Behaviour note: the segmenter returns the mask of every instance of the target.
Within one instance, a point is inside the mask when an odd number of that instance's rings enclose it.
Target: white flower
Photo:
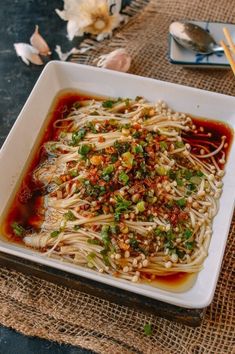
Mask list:
[[[64,0],[64,10],[60,10],[56,9],[56,12],[63,20],[68,21],[67,26],[68,37],[71,41],[75,36],[83,36],[86,32],[97,36],[97,40],[101,40],[108,36],[111,36],[113,29],[117,28],[119,25],[126,17],[120,14],[121,4],[121,0]]]

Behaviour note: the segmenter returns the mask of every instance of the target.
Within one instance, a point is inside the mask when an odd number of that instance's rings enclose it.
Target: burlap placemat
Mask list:
[[[15,272],[4,269],[0,269],[0,323],[13,328],[27,335],[35,335],[40,337],[81,346],[102,353],[163,353],[198,354],[205,353],[218,354],[233,353],[235,341],[234,335],[235,325],[233,284],[235,219],[234,215],[229,236],[221,273],[212,305],[208,308],[202,325],[196,329],[170,322],[164,319],[141,313],[86,294]],[[133,60],[131,72],[142,75],[233,95],[235,95],[235,81],[230,71],[200,70],[185,69],[169,64],[166,57],[167,49],[167,32],[169,24],[174,20],[183,18],[231,22],[235,22],[235,11],[234,0],[200,0],[190,1],[156,0],[150,2],[143,11],[117,32],[113,39],[99,44],[86,55],[79,58],[81,62],[92,64],[94,59],[99,54],[111,51],[115,47],[126,47],[132,56]],[[143,334],[143,328],[146,323],[152,323],[153,334],[149,337]],[[144,5],[145,0],[137,1],[135,6]]]

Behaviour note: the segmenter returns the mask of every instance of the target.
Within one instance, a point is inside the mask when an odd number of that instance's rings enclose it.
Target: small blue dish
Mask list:
[[[214,68],[229,68],[230,66],[224,52],[218,52],[213,54],[207,55],[194,53],[180,46],[174,39],[170,34],[169,36],[169,53],[168,58],[171,63],[189,67]],[[235,25],[231,24],[214,22],[192,21],[188,21],[198,25],[207,30],[214,38],[217,43],[221,40],[225,40],[223,33],[223,27],[227,28],[231,34],[234,42],[235,40]]]

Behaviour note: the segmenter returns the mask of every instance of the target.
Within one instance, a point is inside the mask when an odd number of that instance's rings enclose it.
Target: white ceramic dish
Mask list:
[[[235,128],[235,98],[219,94],[127,74],[75,64],[58,62],[54,61],[48,64],[43,71],[12,129],[5,143],[0,152],[0,169],[1,173],[0,186],[0,215],[2,215],[18,181],[21,177],[23,171],[30,158],[30,154],[34,147],[52,102],[57,93],[63,89],[78,89],[93,94],[117,97],[135,97],[143,94],[149,101],[165,100],[174,110],[187,112],[199,116],[216,119],[223,120]],[[204,268],[199,274],[195,283],[191,289],[182,293],[175,293],[158,289],[148,285],[136,284],[98,273],[94,271],[62,262],[42,256],[39,252],[25,248],[19,245],[7,242],[4,237],[0,236],[0,251],[27,259],[72,273],[76,274],[123,289],[173,304],[189,308],[201,308],[209,305],[212,300],[220,270],[222,260],[233,211],[235,195],[235,181],[234,177],[235,165],[235,145],[233,144],[231,149],[224,179],[224,187],[220,202],[221,206],[213,224],[213,234],[209,250],[209,255],[204,263]]]
[[[224,68],[229,70],[230,66],[224,53],[223,52],[207,55],[196,54],[182,47],[174,40],[172,36],[169,36],[169,60],[172,64],[176,64],[190,67],[209,68]],[[222,40],[224,40],[223,27],[227,27],[231,34],[231,35],[235,41],[235,25],[233,24],[219,23],[215,22],[189,21],[196,24],[207,30],[213,36],[217,43]]]

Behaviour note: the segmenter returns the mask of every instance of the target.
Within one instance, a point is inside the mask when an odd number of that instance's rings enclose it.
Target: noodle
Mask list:
[[[27,246],[41,250],[45,255],[61,259],[136,282],[150,273],[152,280],[156,276],[173,274],[179,272],[191,273],[200,271],[207,253],[212,232],[212,220],[218,210],[218,201],[222,188],[223,165],[225,161],[225,151],[226,137],[222,135],[220,141],[214,142],[206,141],[205,132],[197,134],[196,127],[187,115],[171,111],[163,101],[153,105],[140,97],[134,99],[101,100],[89,99],[76,103],[68,113],[64,112],[54,123],[58,139],[44,143],[47,158],[33,171],[33,179],[42,185],[47,192],[42,195],[43,203],[43,224],[34,225],[33,231],[24,230],[22,225],[17,225],[18,231],[23,230],[23,241]]]

